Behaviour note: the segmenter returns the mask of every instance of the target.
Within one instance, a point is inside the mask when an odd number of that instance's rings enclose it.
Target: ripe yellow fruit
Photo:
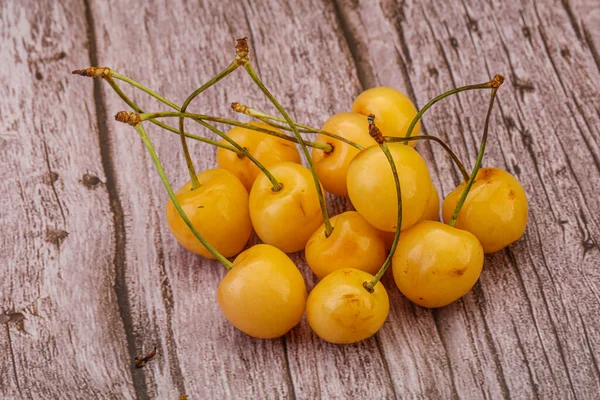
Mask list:
[[[428,221],[422,221],[402,233],[395,253],[392,260],[393,273],[396,284],[402,293],[413,302],[424,307],[433,308],[445,306],[457,300],[469,292],[480,276],[484,261],[484,255],[482,246],[474,235],[466,231],[451,227],[440,222]]]
[[[332,217],[330,221],[334,229],[330,236],[326,238],[324,225],[317,229],[306,244],[305,255],[306,259],[312,271],[321,279],[335,270],[346,268],[352,268],[364,271],[372,274],[376,274],[385,260],[386,254],[382,233],[373,227],[355,211],[348,211]]]
[[[307,302],[306,312],[308,323],[316,334],[325,341],[341,344],[346,343],[354,343],[369,338],[379,330],[387,318],[389,311],[389,300],[386,290],[379,281],[375,286],[372,294],[363,287],[363,283],[371,280],[373,276],[367,272],[346,268],[331,273],[321,280],[310,293]]]
[[[346,181],[348,167],[353,158],[359,153],[358,149],[350,145],[336,139],[323,135],[318,135],[315,141],[321,143],[328,143],[333,146],[333,150],[329,153],[317,148],[313,148],[312,153],[313,160],[318,177],[324,188],[329,192],[339,196],[348,196]],[[341,136],[366,148],[376,144],[375,140],[369,135],[369,125],[366,117],[356,113],[345,112],[334,115],[326,121],[321,130]]]
[[[375,123],[381,131],[384,136],[404,137],[413,119],[417,113],[415,106],[407,96],[395,89],[387,87],[376,87],[363,92],[357,97],[352,106],[352,112],[358,113],[367,116],[370,114],[375,114]],[[417,136],[420,132],[420,122],[416,123],[411,136]],[[412,147],[416,146],[416,141],[411,141],[407,143]]]
[[[217,293],[218,301],[221,309],[226,318],[237,328],[248,335],[258,338],[268,339],[282,336],[300,322],[305,309],[307,294],[304,279],[296,266],[286,254],[271,245],[259,244],[241,253],[233,262],[233,267],[225,276],[219,285]]]
[[[294,143],[277,137],[242,127],[235,127],[226,134],[232,139],[244,148],[262,164],[267,168],[271,165],[280,162],[287,161],[299,164],[301,161],[299,153]],[[217,165],[221,168],[225,169],[231,172],[239,178],[249,192],[257,176],[262,173],[259,169],[248,157],[240,156],[236,153],[226,149],[218,147],[216,155]],[[252,121],[248,124],[270,130],[283,134],[282,131],[265,123]],[[221,143],[229,144],[226,140],[222,138]]]
[[[284,187],[279,191],[273,192],[271,181],[263,174],[258,176],[251,190],[249,200],[250,217],[256,233],[263,242],[274,246],[287,253],[295,252],[303,249],[311,236],[323,222],[323,218],[313,177],[308,169],[299,164],[288,162],[283,162],[271,165],[269,169],[272,174]]]
[[[459,214],[455,227],[468,231],[477,236],[486,254],[498,251],[519,239],[525,232],[528,216],[528,202],[526,194],[518,180],[509,173],[499,168],[483,168],[479,171]],[[448,222],[466,185],[465,181],[447,196],[443,203],[442,212],[444,221]]]
[[[391,232],[396,230],[398,211],[398,202],[395,182],[390,165],[380,146],[373,146],[360,152],[352,161],[348,169],[347,184],[350,199],[355,208],[368,222],[379,230]],[[419,153],[412,148],[399,143],[389,143],[388,147],[396,166],[402,191],[402,229],[406,229],[419,221],[426,209],[431,193],[432,184],[427,166]]]
[[[191,182],[186,183],[182,188],[177,191],[176,196],[186,214],[194,226],[210,245],[225,257],[231,257],[236,255],[244,248],[250,237],[252,228],[249,212],[249,205],[248,193],[238,178],[228,171],[223,169],[211,169],[201,172],[197,176],[201,186],[195,190],[191,190]],[[166,206],[166,218],[171,231],[180,244],[188,250],[211,259],[215,258],[198,240],[185,223],[175,208],[170,199]]]

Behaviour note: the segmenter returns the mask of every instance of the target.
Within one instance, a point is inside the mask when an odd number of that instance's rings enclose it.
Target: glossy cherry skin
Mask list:
[[[440,204],[439,195],[435,185],[432,184],[431,189],[430,197],[427,203],[425,211],[420,220],[421,221],[426,220],[435,221],[439,221],[440,211]],[[384,235],[385,248],[388,252],[391,248],[395,234],[395,232],[385,232],[381,231]]]
[[[432,183],[430,195],[426,205],[425,211],[420,220],[438,221],[440,218],[440,201],[439,194],[435,186]]]
[[[404,137],[413,119],[417,113],[415,106],[407,96],[397,90],[387,87],[374,87],[363,92],[357,97],[352,106],[352,112],[358,113],[367,116],[370,114],[375,114],[375,123],[382,132],[384,136]],[[413,129],[411,136],[417,136],[420,132],[420,122],[418,122]],[[411,141],[407,143],[412,147],[416,146],[416,141]]]
[[[352,268],[361,270],[372,274],[376,274],[385,260],[386,254],[382,233],[374,228],[355,211],[348,211],[332,217],[330,221],[334,229],[329,237],[326,237],[324,225],[317,229],[306,245],[305,254],[307,262],[314,274],[321,278],[336,270],[344,268]]]
[[[272,246],[264,244],[254,246],[240,254],[233,262],[233,267],[224,277],[218,287],[217,296],[220,307],[227,320],[244,333],[257,338],[270,339],[282,336],[300,322],[305,309],[307,294],[305,282],[299,270],[289,257],[284,253]]]
[[[328,143],[333,146],[333,150],[329,153],[317,148],[313,148],[312,153],[313,161],[320,181],[325,189],[329,192],[339,196],[347,196],[348,194],[346,183],[346,179],[348,167],[353,158],[359,153],[359,149],[333,138],[323,135],[318,135],[315,141],[321,143]],[[334,115],[326,121],[321,130],[339,135],[364,147],[376,145],[375,141],[369,134],[369,125],[366,117],[360,114],[347,112]]]
[[[198,189],[192,191],[190,181],[177,191],[176,196],[188,218],[206,241],[225,257],[231,257],[237,255],[244,247],[250,238],[252,227],[248,207],[248,193],[238,178],[228,171],[223,169],[210,169],[202,172],[197,175],[200,185]],[[215,258],[196,238],[185,223],[169,199],[166,208],[166,218],[171,231],[180,244],[188,250],[211,259]]]
[[[278,181],[283,184],[283,188],[277,192],[273,192],[271,183],[264,174],[258,176],[252,188],[249,199],[250,215],[255,231],[263,242],[274,246],[287,253],[295,252],[303,249],[311,236],[319,226],[323,223],[323,219],[315,185],[311,172],[301,165],[289,162],[282,162],[270,166],[269,170]]]
[[[306,311],[307,319],[310,326],[317,335],[327,342],[341,344],[359,342],[372,336],[382,327],[389,313],[389,300],[386,290],[380,282],[375,285],[374,292],[370,293],[363,287],[363,283],[371,280],[373,276],[366,272],[349,268],[345,268],[331,273],[324,278],[313,288],[308,297]]]
[[[481,168],[478,173],[475,181],[460,212],[455,226],[473,233],[480,241],[486,254],[498,251],[519,239],[525,232],[528,216],[528,202],[526,194],[518,180],[509,173],[499,168]],[[444,222],[448,222],[466,185],[465,181],[447,196],[443,203],[442,210]]]
[[[391,232],[396,230],[398,207],[398,202],[396,188],[390,164],[382,150],[379,146],[373,146],[360,152],[351,162],[348,170],[347,183],[349,196],[355,208],[368,222],[379,230]],[[432,183],[426,164],[420,155],[412,148],[399,143],[389,143],[388,146],[397,168],[402,194],[402,229],[406,229],[416,223],[424,213],[430,196]]]
[[[300,163],[301,161],[299,153],[294,143],[280,138],[242,127],[235,127],[226,134],[232,139],[244,148],[262,164],[267,168],[274,163],[286,161]],[[216,153],[217,165],[221,168],[227,169],[239,178],[249,192],[256,177],[262,173],[259,169],[248,157],[240,156],[232,151],[222,148],[218,148]],[[248,124],[271,130],[283,134],[282,131],[265,123],[252,121]],[[221,143],[229,144],[226,140],[222,138]]]
[[[421,306],[431,308],[442,307],[457,300],[469,292],[480,276],[484,261],[483,249],[476,237],[469,232],[451,227],[440,222],[430,221],[422,221],[401,234],[397,249],[392,260],[393,273],[396,284],[402,293],[411,301]]]

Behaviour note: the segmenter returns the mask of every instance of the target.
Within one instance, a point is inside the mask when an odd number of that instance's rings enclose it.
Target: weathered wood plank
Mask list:
[[[528,191],[531,206],[529,227],[525,238],[505,252],[487,257],[485,270],[478,286],[462,302],[431,313],[446,349],[449,363],[446,369],[458,396],[496,397],[589,398],[597,394],[600,387],[597,335],[589,334],[598,331],[598,292],[600,282],[596,267],[600,261],[598,249],[598,163],[598,98],[591,84],[599,78],[592,51],[571,27],[568,13],[559,5],[544,7],[528,3],[464,3],[459,7],[435,4],[380,2],[376,4],[343,2],[340,7],[355,50],[363,81],[370,85],[382,84],[403,88],[414,95],[420,105],[444,89],[476,81],[484,81],[497,72],[504,72],[509,80],[501,92],[486,164],[501,166],[516,174]],[[460,155],[474,158],[486,101],[484,95],[471,93],[438,105],[424,123],[427,131],[450,139]],[[448,193],[457,182],[442,151],[421,147],[436,169],[443,193]],[[407,361],[387,351],[392,371]],[[380,336],[385,349],[395,343],[383,329]],[[418,354],[429,352],[422,341]]]
[[[83,5],[74,1],[44,4],[34,1],[0,3],[0,160],[0,201],[3,205],[0,214],[0,399],[90,398],[132,398],[133,390],[122,322],[117,309],[112,258],[114,246],[112,218],[105,186],[105,176],[100,156],[91,86],[83,88],[71,79],[69,67],[90,62],[86,45],[87,30]]]

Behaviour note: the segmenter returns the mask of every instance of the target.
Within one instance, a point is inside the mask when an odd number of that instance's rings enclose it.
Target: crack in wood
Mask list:
[[[345,14],[342,10],[341,0],[334,0],[333,2],[335,15],[337,20],[339,29],[341,32],[354,64],[361,90],[365,90],[367,88],[375,86],[376,79],[373,75],[371,71],[363,67],[363,62],[359,55],[362,51],[361,46],[355,39],[350,29],[350,24]]]
[[[165,313],[167,329],[167,334],[168,364],[172,379],[179,393],[187,393],[183,377],[183,373],[180,365],[178,348],[173,327],[173,307],[174,301],[173,292],[168,273],[166,269],[164,251],[164,247],[159,224],[157,221],[154,227],[154,242],[157,253],[157,263],[161,279],[160,285],[161,287],[161,292]],[[154,215],[154,220],[158,221],[159,218],[156,205],[151,202],[151,208],[155,210]]]
[[[134,372],[133,361],[138,353],[136,344],[137,340],[134,328],[126,279],[127,262],[126,257],[126,250],[127,240],[123,210],[120,200],[118,185],[112,152],[112,144],[107,123],[108,119],[101,84],[101,80],[93,79],[93,91],[95,106],[96,120],[98,131],[101,161],[106,179],[106,188],[108,193],[110,208],[113,218],[113,223],[115,247],[113,262],[115,269],[115,280],[114,285],[119,313],[122,321],[130,360],[121,360],[125,363],[129,363],[133,385],[137,399],[149,399],[144,372]],[[84,0],[85,17],[88,29],[89,51],[90,65],[95,66],[99,65],[94,15],[89,0]]]
[[[18,391],[20,396],[23,397],[21,386],[19,379],[14,350],[9,326],[5,324],[8,346],[10,350],[11,363],[12,363],[14,377],[17,388]]]
[[[513,333],[517,341],[517,345],[520,351],[523,356],[523,360],[526,366],[528,374],[529,380],[532,386],[535,399],[539,399],[538,391],[539,393],[539,387],[536,381],[535,381],[533,372],[525,351],[525,347],[523,344],[513,319],[511,322]]]
[[[45,140],[45,131],[42,127],[41,131],[44,138],[42,141],[43,149],[44,151],[46,164],[49,172],[51,174],[56,174],[56,179],[52,179],[52,175],[51,176],[51,181],[50,185],[52,189],[53,193],[61,214],[64,226],[66,226],[66,219],[62,204],[58,195],[56,188],[55,183],[58,178],[58,174],[53,171],[50,165],[49,159],[49,155],[46,141]]]
[[[445,359],[447,364],[447,370],[449,375],[451,386],[452,398],[456,399],[460,398],[456,385],[454,373],[451,361],[448,350],[448,345],[442,333],[443,331],[440,326],[439,316],[436,311],[437,310],[432,310],[431,315],[441,343],[444,350]]]
[[[580,28],[577,23],[577,20],[570,5],[568,0],[562,0],[561,2],[564,9],[567,15],[573,29],[576,35],[579,40],[582,40],[582,37]],[[534,7],[537,8],[537,3],[538,2],[534,1]]]
[[[583,29],[584,37],[585,41],[589,48],[593,59],[599,72],[600,72],[600,55],[597,49],[589,31],[585,25],[583,25]]]

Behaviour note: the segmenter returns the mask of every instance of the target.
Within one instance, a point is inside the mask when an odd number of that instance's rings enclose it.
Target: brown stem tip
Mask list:
[[[231,108],[236,112],[245,114],[248,112],[249,108],[248,106],[241,104],[237,102],[234,102],[231,104]]]
[[[385,143],[385,139],[382,133],[379,129],[374,123],[375,115],[371,113],[368,117],[369,127],[369,133],[372,138],[379,144]]]
[[[112,76],[112,72],[110,68],[106,67],[90,67],[86,69],[72,70],[72,74],[96,78],[106,78]]]
[[[249,49],[247,40],[247,36],[243,38],[237,39],[237,43],[235,47],[236,51],[236,55],[235,60],[237,64],[241,66],[246,64],[249,60]]]
[[[505,79],[503,75],[497,74],[496,74],[492,80],[492,88],[499,88],[503,83]]]
[[[140,115],[134,112],[120,111],[115,116],[115,120],[116,120],[120,122],[129,124],[129,125],[133,126],[137,125],[140,121],[141,120]]]

